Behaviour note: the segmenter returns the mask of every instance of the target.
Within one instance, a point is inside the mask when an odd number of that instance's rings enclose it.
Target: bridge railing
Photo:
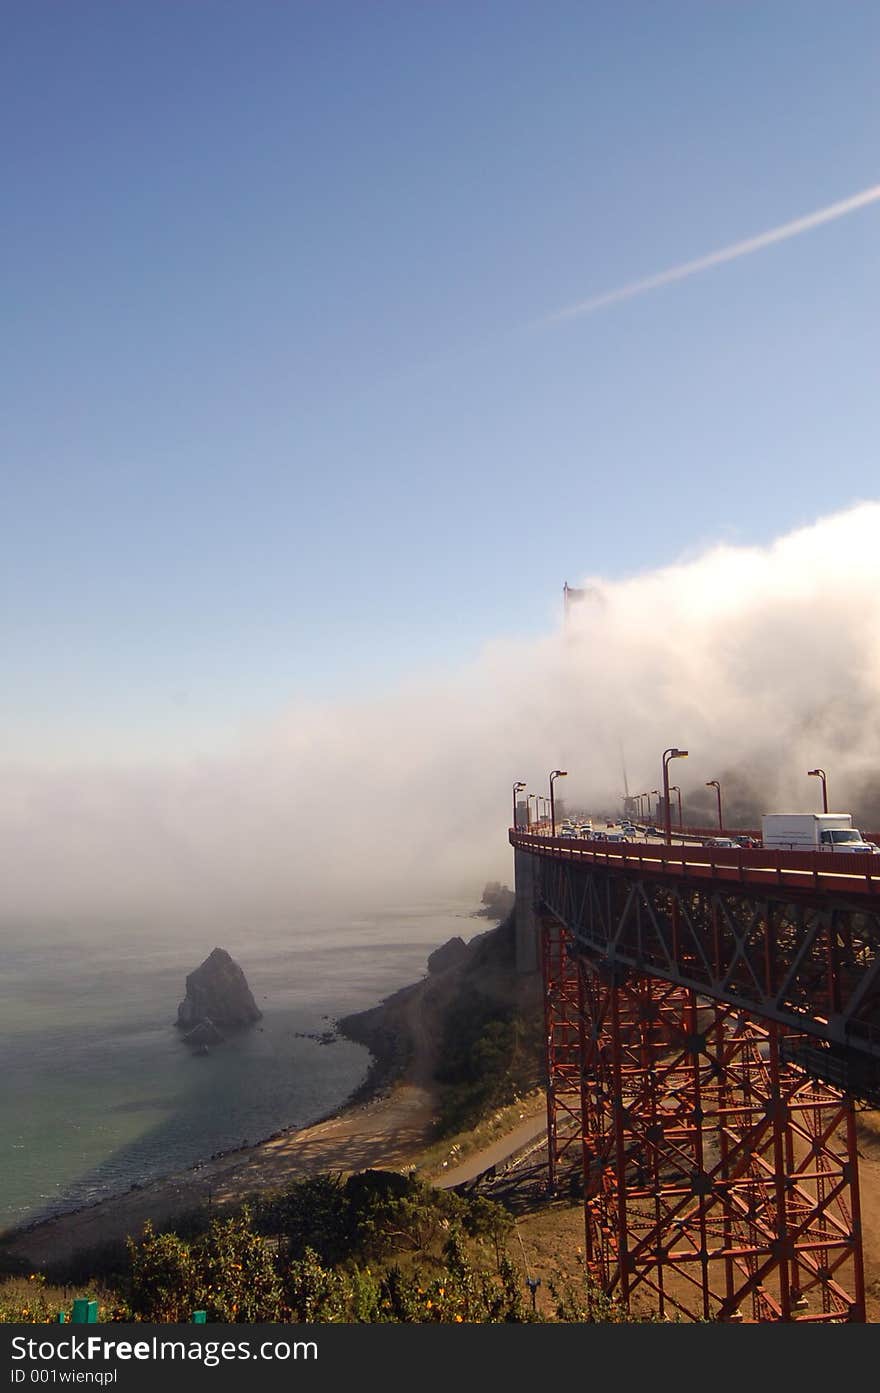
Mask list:
[[[677,843],[615,843],[538,835],[511,828],[509,834],[510,845],[533,854],[603,865],[618,871],[630,870],[664,876],[777,887],[873,896],[880,894],[880,856],[868,853],[778,851],[759,848],[737,850]]]

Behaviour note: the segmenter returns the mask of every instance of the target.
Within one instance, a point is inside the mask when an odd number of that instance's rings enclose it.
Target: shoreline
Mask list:
[[[93,1210],[151,1186],[161,1186],[180,1178],[200,1171],[213,1162],[244,1155],[285,1137],[295,1135],[341,1116],[350,1109],[382,1097],[392,1081],[385,1074],[382,1063],[371,1057],[365,1077],[342,1102],[299,1127],[290,1126],[282,1127],[267,1135],[247,1144],[218,1151],[203,1161],[195,1161],[192,1165],[153,1176],[145,1182],[134,1182],[124,1189],[115,1190],[93,1199],[0,1229],[0,1254],[7,1243],[44,1225],[68,1218],[87,1210]]]
[[[425,978],[395,992],[373,1007],[334,1020],[336,1033],[367,1048],[370,1059],[365,1076],[344,1101],[302,1127],[286,1126],[252,1143],[214,1154],[210,1159],[133,1184],[126,1189],[0,1230],[0,1262],[4,1266],[50,1266],[103,1247],[119,1245],[127,1233],[138,1233],[147,1218],[171,1223],[194,1209],[223,1210],[242,1200],[248,1191],[283,1187],[284,1183],[322,1170],[359,1169],[382,1163],[400,1165],[413,1150],[428,1143],[433,1116],[433,1092],[426,1084],[424,1069],[418,1069],[418,1081],[405,1078],[418,1052],[407,1026],[429,979]]]

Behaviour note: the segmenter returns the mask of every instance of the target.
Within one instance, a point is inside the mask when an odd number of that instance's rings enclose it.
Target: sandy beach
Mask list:
[[[160,1225],[207,1204],[220,1208],[252,1191],[279,1189],[292,1180],[324,1171],[346,1171],[372,1167],[402,1167],[429,1141],[434,1102],[428,1090],[404,1080],[386,1096],[343,1109],[338,1115],[312,1126],[256,1144],[94,1204],[17,1231],[3,1240],[3,1252],[39,1268],[67,1259],[76,1252],[95,1248],[138,1234],[147,1218]]]

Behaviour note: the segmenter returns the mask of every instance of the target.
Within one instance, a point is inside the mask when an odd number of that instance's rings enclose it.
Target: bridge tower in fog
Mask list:
[[[568,624],[572,608],[587,597],[589,593],[588,589],[571,587],[566,580],[563,587],[563,599],[565,627],[568,628]]]

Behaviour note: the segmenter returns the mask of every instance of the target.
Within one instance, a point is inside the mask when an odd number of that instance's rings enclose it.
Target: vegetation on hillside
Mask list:
[[[515,960],[515,922],[512,916],[477,942],[471,959],[461,974],[458,990],[444,1009],[435,1078],[440,1086],[438,1135],[442,1137],[473,1128],[490,1113],[516,1100],[541,1082],[542,1068],[540,999],[534,978],[517,974]]]
[[[487,1114],[510,1103],[537,1085],[540,1067],[540,1024],[536,1013],[529,1014],[485,996],[473,988],[465,990],[446,1014],[436,1079],[441,1086],[439,1113],[438,1136],[446,1136],[475,1127]]]
[[[113,1280],[87,1289],[100,1301],[100,1321],[188,1322],[194,1310],[204,1310],[210,1323],[301,1322],[491,1322],[520,1323],[541,1320],[623,1320],[613,1303],[601,1302],[588,1314],[584,1292],[555,1294],[555,1307],[545,1316],[534,1312],[524,1274],[510,1256],[513,1215],[486,1198],[466,1199],[395,1172],[367,1171],[347,1178],[326,1175],[300,1181],[277,1195],[259,1198],[229,1218],[206,1218],[201,1229],[190,1220],[185,1232],[156,1232],[149,1223],[138,1238],[129,1240],[126,1267]],[[70,1315],[73,1298],[84,1290],[47,1287],[42,1277],[10,1278],[0,1286],[0,1321],[54,1321],[60,1308]]]

